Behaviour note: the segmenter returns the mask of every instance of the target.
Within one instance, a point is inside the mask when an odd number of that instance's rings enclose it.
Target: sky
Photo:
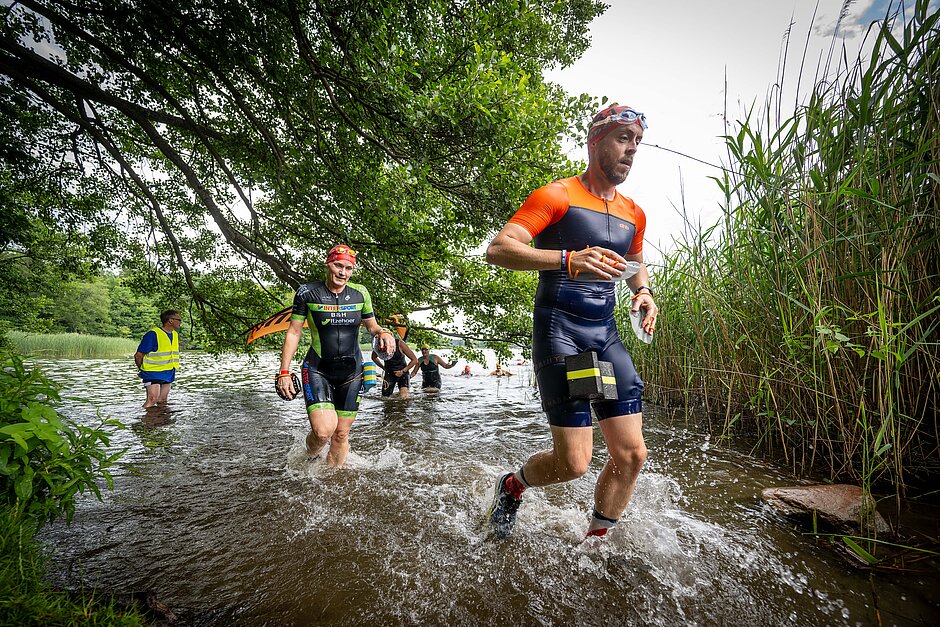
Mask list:
[[[842,5],[842,0],[713,0],[705,3],[692,0],[606,0],[611,7],[591,24],[591,47],[574,65],[547,73],[548,80],[561,84],[569,94],[585,93],[629,105],[646,114],[649,124],[628,179],[617,189],[635,200],[648,215],[644,250],[646,259],[655,263],[657,251],[670,248],[673,237],[681,234],[684,222],[680,210],[684,206],[690,221],[710,225],[719,220],[721,195],[716,183],[707,177],[720,175],[720,170],[656,147],[668,148],[715,165],[728,165],[720,136],[725,134],[723,111],[727,108],[729,121],[743,119],[743,112],[753,105],[761,109],[780,72],[780,63],[786,58],[783,87],[784,116],[793,112],[797,95],[796,82],[806,46],[806,66],[800,92],[813,85],[818,59],[827,59]],[[857,0],[850,4],[836,34],[837,50],[844,44],[851,60],[858,54],[870,22],[883,18],[889,6],[889,0]],[[583,145],[569,149],[570,158],[587,160]],[[787,30],[790,29],[789,51],[784,56]],[[907,0],[908,15],[913,2]],[[933,11],[940,2],[933,0]]]

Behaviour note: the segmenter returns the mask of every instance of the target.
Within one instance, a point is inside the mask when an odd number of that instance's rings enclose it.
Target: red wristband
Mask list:
[[[291,372],[288,370],[280,370],[280,374],[288,374]]]

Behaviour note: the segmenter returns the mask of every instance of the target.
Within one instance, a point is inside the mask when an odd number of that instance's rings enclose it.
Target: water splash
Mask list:
[[[851,572],[765,511],[756,498],[763,486],[793,479],[763,462],[713,446],[699,433],[670,425],[651,407],[645,418],[650,458],[638,482],[634,499],[619,523],[605,538],[585,540],[595,481],[605,459],[600,437],[589,474],[566,484],[527,491],[513,536],[500,542],[490,534],[485,518],[496,478],[551,442],[531,384],[523,370],[508,380],[445,374],[442,393],[383,401],[374,390],[366,395],[351,433],[349,462],[339,469],[308,458],[304,446],[308,425],[302,403],[279,400],[266,374],[278,368],[276,355],[262,355],[254,365],[238,357],[221,359],[187,353],[165,422],[149,420],[141,407],[143,393],[113,361],[47,362],[76,398],[65,403],[69,414],[92,422],[98,407],[132,426],[115,437],[115,447],[127,448],[113,493],[103,503],[82,499],[72,527],[54,524],[42,535],[56,549],[52,577],[63,586],[96,583],[109,591],[153,589],[165,602],[221,624],[589,624],[593,625],[810,624],[844,625],[871,622],[867,575]],[[910,615],[931,610],[926,594],[911,595]],[[880,580],[882,594],[906,590],[901,583]]]

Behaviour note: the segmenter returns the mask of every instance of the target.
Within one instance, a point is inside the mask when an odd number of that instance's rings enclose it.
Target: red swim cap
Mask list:
[[[347,246],[343,245],[336,245],[328,252],[325,263],[330,263],[334,261],[343,260],[349,261],[350,263],[355,264],[356,262],[356,252]]]

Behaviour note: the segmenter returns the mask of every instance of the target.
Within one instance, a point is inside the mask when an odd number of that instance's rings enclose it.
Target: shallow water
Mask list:
[[[528,367],[516,366],[513,378],[456,377],[462,366],[443,373],[444,389],[439,395],[416,392],[410,401],[380,399],[377,388],[366,395],[351,435],[352,453],[346,466],[337,470],[306,459],[302,446],[307,427],[302,401],[284,402],[275,395],[270,375],[277,370],[277,356],[218,358],[187,352],[167,412],[142,410],[143,393],[127,360],[38,361],[47,372],[66,386],[65,414],[91,424],[99,410],[129,425],[112,442],[127,451],[115,473],[115,488],[102,502],[83,497],[70,528],[59,522],[47,527],[42,536],[54,550],[53,579],[68,588],[96,585],[113,592],[151,590],[189,623],[228,625],[494,624],[541,625],[807,625],[936,624],[938,601],[935,575],[870,575],[805,537],[760,504],[762,488],[797,483],[787,472],[747,456],[711,446],[707,437],[675,425],[661,409],[646,407],[645,432],[650,453],[633,501],[618,526],[605,538],[582,542],[592,502],[593,484],[605,458],[599,434],[591,473],[568,484],[527,492],[512,538],[493,540],[482,523],[497,476],[551,443]]]

